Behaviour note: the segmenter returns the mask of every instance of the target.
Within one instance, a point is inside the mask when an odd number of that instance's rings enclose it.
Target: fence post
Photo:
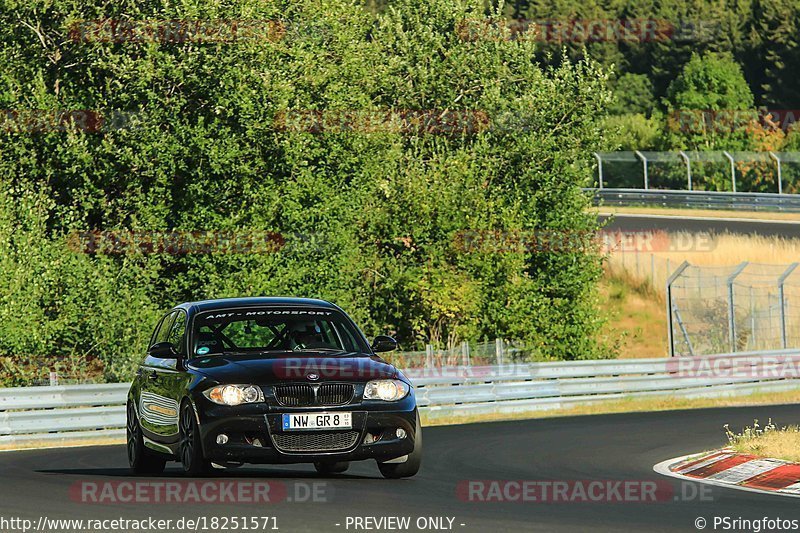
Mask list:
[[[643,164],[644,191],[649,189],[648,165],[648,162],[645,156],[639,151],[637,149],[634,153],[642,160]]]
[[[687,176],[688,190],[691,191],[692,189],[692,181],[691,166],[689,157],[682,149],[679,153],[684,160],[686,164],[687,170]]]
[[[504,356],[503,351],[503,342],[502,338],[496,338],[496,365],[502,365]]]
[[[672,284],[690,265],[686,260],[678,267],[674,273],[669,274],[669,260],[667,260],[667,271],[668,277],[666,283],[666,300],[667,312],[668,340],[670,357],[675,357],[673,330]]]
[[[729,340],[731,353],[737,352],[736,339],[735,309],[733,284],[736,278],[747,266],[749,262],[742,262],[736,269],[727,279],[728,295],[728,307],[729,329]]]
[[[769,155],[774,158],[777,164],[777,172],[778,190],[778,194],[782,194],[782,170],[781,159],[773,152],[769,152]]]
[[[730,162],[731,171],[732,187],[732,192],[737,192],[736,188],[735,173],[735,161],[732,155],[728,151],[723,151],[724,156],[728,158]]]
[[[433,346],[430,344],[426,344],[426,357],[425,368],[429,369],[433,367]]]
[[[603,167],[602,160],[601,156],[597,153],[596,152],[592,155],[594,155],[598,162],[598,167],[599,185],[599,189],[603,190]]]
[[[653,253],[650,254],[651,258],[651,273],[650,278],[651,284],[655,285],[655,257]]]
[[[751,327],[752,349],[755,350],[757,349],[756,318],[755,315],[755,307],[753,295],[753,287],[752,284],[749,288],[750,306],[750,317]]]
[[[469,345],[466,341],[462,341],[462,365],[466,367],[470,366],[470,360]]]
[[[799,263],[795,262],[788,267],[780,277],[778,281],[780,314],[782,347],[784,349],[788,348],[787,335],[786,312],[786,305],[784,287],[785,281],[797,267]]]

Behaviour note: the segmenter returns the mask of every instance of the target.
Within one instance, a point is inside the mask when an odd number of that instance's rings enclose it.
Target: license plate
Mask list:
[[[321,412],[317,413],[295,413],[282,415],[282,430],[324,429],[348,429],[352,428],[352,413],[348,412],[338,412],[334,413]]]

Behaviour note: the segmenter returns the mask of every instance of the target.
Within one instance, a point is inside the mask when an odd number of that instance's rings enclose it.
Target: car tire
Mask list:
[[[127,405],[127,421],[126,426],[127,448],[128,459],[131,470],[134,474],[159,474],[163,472],[166,464],[166,459],[158,454],[146,448],[144,444],[142,431],[136,411],[133,404],[129,402]]]
[[[199,428],[196,420],[194,411],[190,403],[187,401],[182,404],[179,421],[179,459],[182,465],[184,473],[190,476],[199,476],[208,473],[211,469],[211,463],[205,458],[203,453]]]
[[[378,463],[378,467],[381,473],[385,478],[394,479],[416,476],[420,468],[422,459],[422,434],[421,425],[418,412],[417,414],[414,449],[408,456],[407,460],[402,463]]]
[[[350,463],[349,461],[333,462],[315,462],[314,465],[318,473],[323,474],[331,474],[342,473],[348,470]]]

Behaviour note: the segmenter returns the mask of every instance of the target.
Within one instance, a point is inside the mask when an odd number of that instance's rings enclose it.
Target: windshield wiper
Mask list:
[[[294,349],[291,351],[298,352],[322,352],[343,353],[350,353],[347,351],[342,349],[332,348],[304,348],[300,349]]]

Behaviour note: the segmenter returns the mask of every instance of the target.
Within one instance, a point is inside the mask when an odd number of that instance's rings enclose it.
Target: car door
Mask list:
[[[157,443],[168,444],[177,439],[178,425],[178,405],[173,388],[174,377],[179,373],[177,359],[154,357],[149,351],[140,369],[141,390],[139,411],[141,424],[145,437]],[[163,318],[159,327],[151,340],[151,346],[163,342],[168,342],[173,333],[173,329],[181,313],[186,314],[181,310],[173,310]]]
[[[173,359],[163,360],[163,364],[155,368],[159,376],[156,381],[160,395],[169,401],[169,405],[164,412],[169,415],[168,423],[163,428],[161,435],[166,443],[173,444],[178,442],[178,419],[181,402],[186,395],[192,377],[185,369],[185,362],[188,358],[187,352],[188,341],[187,337],[188,317],[186,311],[177,309],[165,340],[170,343],[177,357]]]

